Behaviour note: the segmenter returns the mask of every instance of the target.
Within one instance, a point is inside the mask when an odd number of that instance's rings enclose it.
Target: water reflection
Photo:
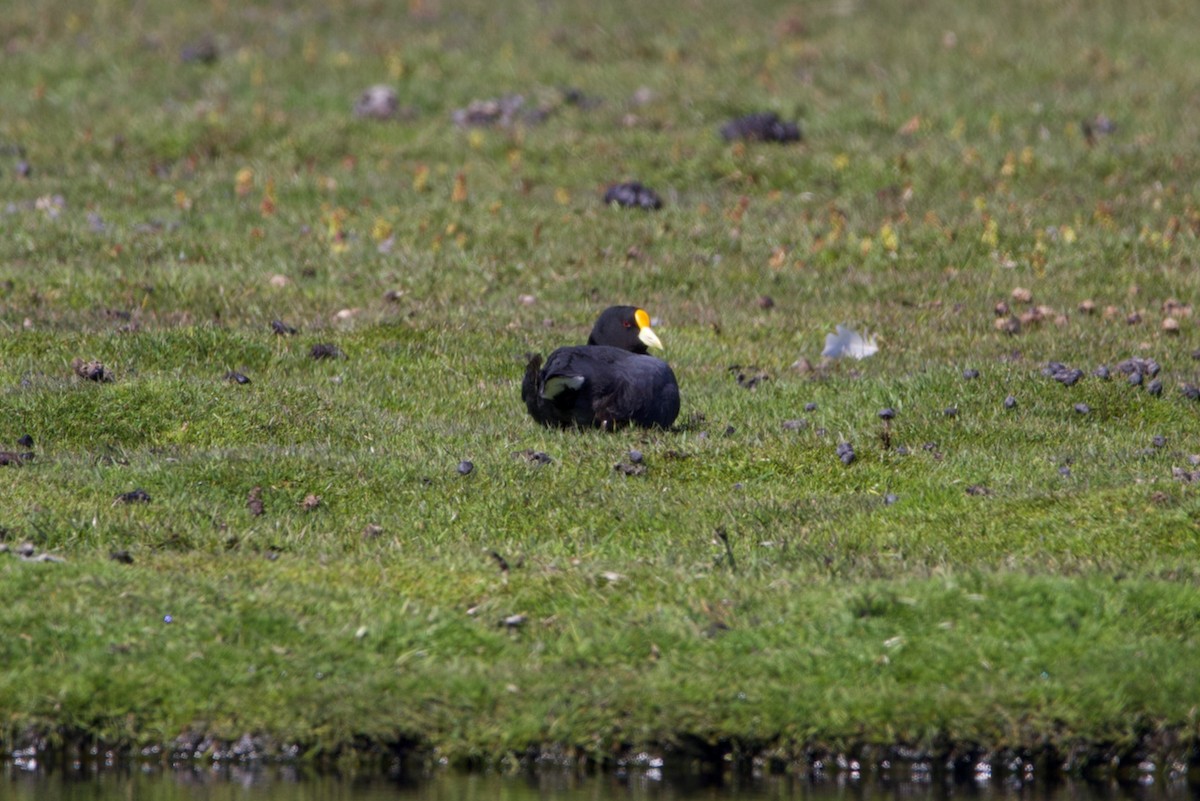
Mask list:
[[[384,801],[531,801],[538,799],[561,799],[569,801],[692,800],[777,799],[791,801],[1182,801],[1200,798],[1200,794],[1183,782],[1130,785],[1066,782],[1053,786],[990,781],[954,784],[925,780],[911,781],[853,780],[848,777],[817,782],[790,776],[714,781],[695,776],[664,776],[652,770],[622,775],[581,776],[570,772],[548,771],[514,777],[443,772],[418,780],[400,780],[381,777],[349,779],[328,775],[311,775],[291,766],[250,767],[226,766],[164,770],[156,768],[26,771],[9,764],[0,769],[0,799],[7,801]]]

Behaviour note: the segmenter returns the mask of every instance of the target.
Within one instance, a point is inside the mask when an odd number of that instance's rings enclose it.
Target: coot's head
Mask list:
[[[649,315],[643,309],[632,306],[613,306],[603,311],[597,320],[588,339],[588,345],[605,345],[619,348],[639,354],[645,354],[649,348],[664,349],[663,344],[651,328]]]

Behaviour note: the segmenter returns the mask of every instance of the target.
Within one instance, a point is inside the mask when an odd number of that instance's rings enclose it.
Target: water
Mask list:
[[[251,767],[228,766],[166,770],[155,768],[108,769],[97,771],[25,771],[11,765],[0,766],[0,801],[546,801],[614,801],[706,799],[728,801],[771,799],[782,801],[1126,801],[1194,801],[1200,792],[1183,782],[1124,785],[1065,782],[1051,787],[1041,783],[977,782],[956,785],[932,781],[833,780],[814,782],[798,777],[784,776],[714,782],[693,776],[666,780],[653,771],[619,775],[610,774],[586,776],[554,771],[519,776],[477,775],[442,772],[414,781],[379,777],[352,779],[304,773],[293,767]]]

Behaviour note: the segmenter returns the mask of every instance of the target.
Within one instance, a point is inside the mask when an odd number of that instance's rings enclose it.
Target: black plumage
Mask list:
[[[522,385],[522,397],[531,416],[547,427],[599,427],[610,430],[630,424],[645,427],[670,427],[680,412],[680,394],[675,376],[668,363],[646,354],[649,347],[662,348],[661,342],[651,329],[646,311],[630,306],[615,306],[607,309],[600,315],[585,346],[562,347],[554,351],[543,363],[540,355],[532,356],[527,365]]]

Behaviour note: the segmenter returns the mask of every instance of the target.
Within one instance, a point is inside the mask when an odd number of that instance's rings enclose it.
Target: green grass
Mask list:
[[[1195,750],[1200,634],[1200,495],[1172,474],[1200,450],[1200,408],[1178,386],[1200,382],[1200,336],[1190,306],[1200,289],[1200,217],[1193,4],[1061,6],[1029,0],[990,10],[950,2],[875,4],[541,4],[336,2],[290,10],[268,4],[118,7],[58,0],[3,15],[0,143],[0,450],[31,434],[35,461],[2,469],[0,741],[96,739],[127,746],[169,743],[186,731],[234,740],[249,731],[323,755],[373,743],[411,742],[455,762],[491,762],[548,746],[604,757],[637,746],[802,755],[806,749],[902,745],[1137,755],[1165,743]],[[683,390],[681,424],[672,432],[548,432],[525,416],[518,390],[526,353],[582,341],[601,307],[631,301],[651,311]],[[543,123],[467,132],[451,125],[451,110],[512,91],[558,107]],[[1052,359],[1090,370],[1134,355],[1160,362],[1163,396],[1090,376],[1070,389],[1039,374]],[[728,145],[715,132],[729,117],[765,108],[802,122],[802,146]],[[880,353],[867,360],[806,369],[838,322],[879,333]],[[620,179],[642,179],[667,199],[655,215],[603,208],[602,188]],[[380,81],[395,86],[407,116],[387,123],[353,118],[354,97]],[[993,326],[998,301],[1020,314],[1044,304],[1047,318],[1010,336]],[[215,64],[181,63],[180,49],[210,37],[219,49]],[[98,385],[75,377],[72,359],[101,360],[115,380]],[[646,474],[626,477],[612,468],[634,447],[645,454]],[[769,374],[753,392],[736,385],[731,364]],[[1088,143],[1080,123],[1101,113],[1117,126]],[[22,562],[15,550],[25,541],[65,562]],[[591,108],[560,105],[563,86],[601,101]],[[316,363],[309,350],[333,342],[347,358]],[[292,338],[272,334],[274,318],[302,329]],[[529,449],[554,458],[539,468],[519,456]],[[834,451],[845,440],[858,455],[847,467]],[[136,487],[150,504],[113,503]],[[264,514],[246,508],[257,486]]]

